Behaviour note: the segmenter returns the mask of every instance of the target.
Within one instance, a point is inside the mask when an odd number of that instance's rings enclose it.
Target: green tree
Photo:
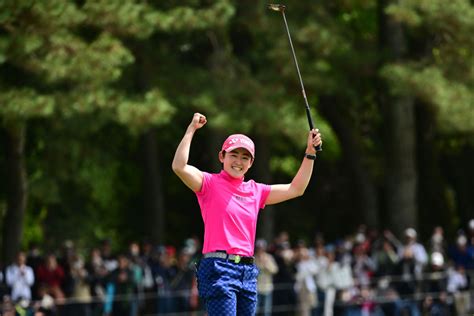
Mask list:
[[[43,2],[29,1],[6,1],[1,4],[1,15],[0,26],[3,34],[1,39],[2,85],[0,96],[2,124],[6,131],[7,146],[8,184],[7,200],[3,238],[3,257],[6,262],[11,261],[20,247],[27,197],[27,172],[24,155],[26,127],[29,120],[36,117],[47,117],[55,120],[99,113],[103,120],[113,120],[134,129],[159,124],[168,120],[173,109],[157,90],[151,90],[134,99],[113,88],[113,83],[121,76],[123,67],[133,62],[133,56],[120,40],[105,28],[98,28],[98,20],[93,21],[89,20],[97,6],[87,2],[80,8],[74,2],[54,1]],[[142,6],[129,2],[121,2],[125,8],[138,10]],[[129,24],[130,29],[142,23]]]
[[[169,168],[177,143],[193,112],[204,112],[210,121],[193,142],[191,161],[204,169],[219,170],[216,152],[225,136],[233,132],[247,132],[257,142],[257,160],[249,175],[259,181],[272,183],[290,181],[300,162],[307,126],[300,89],[281,15],[266,9],[266,2],[247,3],[239,1],[169,1],[150,4],[137,1],[21,1],[0,3],[0,115],[5,155],[0,156],[5,181],[0,206],[5,208],[3,244],[12,246],[3,255],[8,259],[21,241],[25,210],[28,223],[44,222],[45,236],[82,239],[84,243],[107,237],[124,242],[147,235],[156,243],[177,243],[182,237],[199,232],[197,205],[193,195],[181,185]],[[408,225],[446,223],[455,228],[472,213],[474,201],[470,194],[474,170],[472,166],[472,109],[473,73],[472,4],[467,0],[445,1],[378,1],[353,0],[340,2],[290,3],[286,14],[316,125],[324,132],[324,149],[316,163],[315,176],[304,197],[263,211],[259,234],[271,239],[277,229],[287,229],[304,238],[319,228],[332,237],[340,236],[361,223],[400,231]],[[41,236],[36,229],[27,236]],[[305,221],[293,216],[297,211]]]
[[[410,119],[416,126],[418,133],[417,147],[419,182],[418,207],[426,223],[436,225],[436,218],[455,227],[459,224],[459,220],[467,221],[466,210],[458,209],[456,214],[457,202],[451,202],[449,183],[442,175],[441,160],[445,152],[459,151],[461,147],[472,147],[472,142],[468,141],[473,135],[474,95],[474,56],[473,52],[474,40],[469,34],[474,30],[474,7],[470,1],[460,0],[447,3],[443,1],[404,1],[397,3],[390,3],[385,9],[391,20],[406,29],[407,38],[406,43],[408,59],[387,63],[382,69],[382,76],[388,80],[391,94],[395,96],[412,96],[416,101],[416,120]],[[400,113],[400,120],[406,120],[406,114]],[[391,213],[399,215],[395,207]],[[412,109],[409,116],[413,115]],[[458,198],[463,198],[461,194]]]

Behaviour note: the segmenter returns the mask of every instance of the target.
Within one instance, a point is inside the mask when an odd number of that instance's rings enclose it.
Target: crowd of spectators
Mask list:
[[[381,232],[361,226],[353,233],[330,243],[319,233],[312,242],[297,240],[292,242],[287,232],[281,232],[270,242],[260,239],[256,241],[255,261],[260,271],[257,284],[258,292],[258,315],[345,316],[388,316],[409,315],[414,316],[474,315],[474,282],[470,282],[474,275],[474,219],[451,240],[446,240],[442,227],[435,227],[429,240],[420,243],[416,229],[407,228],[399,239],[388,230]],[[27,251],[18,253],[15,262],[5,266],[0,274],[2,302],[1,315],[50,316],[104,316],[175,315],[202,315],[202,306],[198,296],[194,267],[200,256],[200,239],[188,238],[179,249],[171,246],[156,246],[149,242],[131,242],[125,251],[114,253],[110,241],[105,240],[85,254],[69,240],[56,252],[44,253],[34,243]]]

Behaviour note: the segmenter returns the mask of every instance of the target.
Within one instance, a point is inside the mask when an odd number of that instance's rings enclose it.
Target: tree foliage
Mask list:
[[[271,172],[276,182],[287,182],[299,166],[307,128],[300,87],[281,14],[266,10],[266,2],[214,1],[199,0],[146,2],[133,0],[65,1],[6,0],[0,3],[0,120],[3,131],[1,143],[7,143],[10,128],[26,126],[25,169],[30,180],[24,243],[32,239],[55,240],[74,238],[88,244],[108,236],[119,242],[142,237],[146,218],[144,199],[143,133],[153,131],[158,143],[161,164],[158,172],[164,183],[164,201],[169,221],[167,240],[175,243],[190,233],[200,233],[195,220],[200,216],[193,196],[172,174],[169,166],[176,146],[194,111],[204,112],[209,120],[209,125],[196,136],[191,155],[192,163],[206,169],[212,169],[221,140],[227,133],[244,132],[263,141],[271,156],[263,173]],[[463,194],[474,171],[468,164],[474,128],[474,53],[474,6],[467,0],[399,1],[382,9],[385,14],[404,26],[407,36],[407,56],[402,60],[388,61],[380,43],[385,40],[380,28],[380,0],[349,0],[338,2],[291,2],[286,14],[313,116],[324,137],[324,149],[316,164],[315,178],[303,198],[277,208],[277,229],[287,229],[310,239],[315,230],[339,227],[328,234],[343,234],[359,222],[370,203],[381,215],[386,209],[381,201],[387,171],[384,167],[385,131],[390,122],[384,121],[382,95],[408,96],[424,108],[431,109],[434,115],[425,117],[435,136],[428,140],[418,139],[419,149],[439,137],[445,142],[435,142],[430,163],[420,164],[419,173],[441,174],[435,185],[423,184],[425,192],[435,192],[436,185],[446,192],[458,192],[444,198],[458,224],[474,206],[473,198]],[[457,179],[441,172],[441,160],[466,166],[466,174]],[[293,216],[295,210],[306,219],[304,229],[297,229],[302,223]],[[3,192],[0,196],[0,209],[7,210],[6,197]],[[6,155],[2,155],[0,176],[5,176]],[[434,218],[442,218],[440,206],[434,205]],[[436,204],[422,200],[420,210]],[[348,219],[347,224],[340,225],[340,218]],[[429,159],[422,152],[418,160]],[[391,225],[377,220],[378,226]],[[433,169],[423,171],[429,164]]]
[[[419,42],[424,43],[424,53],[413,59],[410,63],[387,65],[382,72],[384,76],[390,80],[393,93],[407,93],[417,96],[423,101],[436,107],[438,111],[437,117],[441,133],[460,133],[471,135],[474,131],[474,101],[474,54],[473,50],[474,40],[471,35],[474,30],[474,8],[468,0],[458,0],[447,3],[443,1],[403,1],[396,5],[392,5],[387,8],[387,12],[410,27],[411,35]]]

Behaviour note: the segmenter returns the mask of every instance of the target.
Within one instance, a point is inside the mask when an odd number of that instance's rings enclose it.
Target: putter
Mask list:
[[[291,37],[288,25],[285,14],[286,6],[281,4],[268,4],[269,9],[274,11],[281,12],[282,14],[287,33],[288,38],[293,58],[296,68],[300,83],[303,97],[305,102],[306,113],[310,129],[311,131],[314,127],[309,105],[305,91],[304,85],[301,74],[299,68],[296,56]],[[322,151],[322,147],[321,144],[315,147],[316,151]]]

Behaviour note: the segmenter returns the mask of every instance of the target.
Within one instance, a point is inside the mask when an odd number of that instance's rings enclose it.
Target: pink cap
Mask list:
[[[224,142],[222,146],[222,150],[226,152],[229,152],[235,149],[239,148],[243,148],[249,151],[253,159],[255,156],[255,147],[253,142],[250,138],[245,135],[241,134],[233,134],[228,137]]]

